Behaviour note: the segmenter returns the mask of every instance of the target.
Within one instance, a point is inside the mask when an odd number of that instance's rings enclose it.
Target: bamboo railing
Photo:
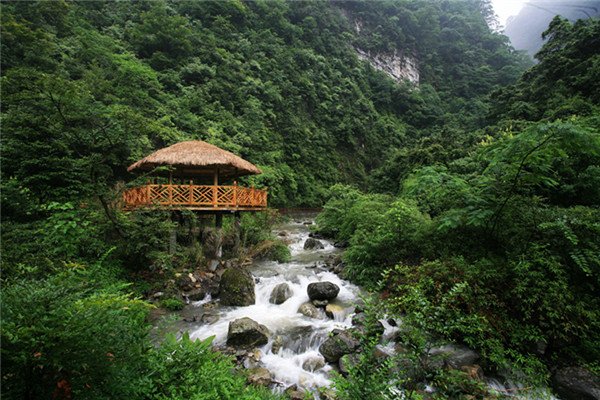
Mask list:
[[[231,186],[197,185],[191,184],[187,185],[149,184],[144,186],[139,186],[123,190],[123,197],[124,207],[129,209],[152,206],[197,209],[263,209],[267,207],[267,190],[261,190],[253,188],[247,188],[235,185]]]

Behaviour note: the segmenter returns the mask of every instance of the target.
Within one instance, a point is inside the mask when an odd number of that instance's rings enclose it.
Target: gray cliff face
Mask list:
[[[367,60],[375,69],[383,72],[399,83],[408,81],[418,86],[420,77],[417,62],[415,59],[395,50],[393,54],[376,53],[374,54],[355,48],[358,58],[362,60]]]

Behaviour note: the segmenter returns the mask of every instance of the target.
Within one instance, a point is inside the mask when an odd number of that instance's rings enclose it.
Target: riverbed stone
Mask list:
[[[600,400],[600,379],[587,368],[582,366],[572,366],[558,369],[554,374],[552,378],[552,386],[561,399],[566,400]]]
[[[299,307],[298,312],[308,317],[312,318],[321,319],[321,316],[318,309],[312,304],[310,303],[304,303]]]
[[[220,296],[222,305],[231,306],[247,306],[255,304],[255,295],[254,291],[255,287],[255,282],[250,272],[246,269],[242,267],[232,267],[225,270],[221,277],[221,281]]]
[[[336,363],[343,355],[352,353],[360,347],[360,342],[355,338],[351,332],[345,330],[335,329],[332,332],[332,336],[322,343],[318,351],[323,355],[326,361],[330,363]]]
[[[292,296],[292,292],[288,284],[284,282],[276,286],[271,293],[269,301],[274,304],[282,304]]]
[[[261,367],[251,368],[248,372],[247,379],[248,384],[256,386],[267,386],[271,383],[272,377],[268,369]]]
[[[339,286],[331,282],[326,281],[324,282],[314,282],[309,284],[307,290],[308,295],[311,300],[332,300],[336,298],[340,290]]]
[[[329,301],[327,300],[312,300],[311,302],[315,307],[320,308],[325,308],[329,303]]]
[[[335,319],[335,315],[339,315],[344,313],[344,308],[338,305],[332,304],[328,304],[325,308],[325,312],[328,318]]]
[[[429,356],[434,359],[437,358],[443,358],[444,364],[454,369],[460,369],[461,367],[475,364],[480,357],[478,353],[464,345],[454,344],[449,344],[434,348],[429,351]]]
[[[322,368],[325,366],[325,362],[323,358],[319,356],[314,356],[316,357],[311,357],[305,360],[302,365],[302,368],[307,371],[312,372]]]
[[[274,340],[272,346],[271,350],[273,354],[278,354],[280,350],[283,345],[283,338],[281,335],[277,335]]]
[[[201,318],[201,322],[208,324],[213,324],[217,322],[220,318],[220,316],[215,314],[208,313],[204,313]]]
[[[306,250],[324,249],[324,247],[323,243],[318,240],[310,237],[306,239],[306,240],[303,247],[305,251]]]
[[[266,327],[247,317],[246,317],[230,321],[227,338],[227,345],[228,345],[240,348],[248,348],[265,345],[269,341],[270,332]]]

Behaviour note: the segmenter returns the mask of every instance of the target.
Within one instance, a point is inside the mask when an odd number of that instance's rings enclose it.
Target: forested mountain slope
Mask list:
[[[84,200],[112,191],[116,182],[131,179],[124,171],[129,164],[154,150],[182,140],[199,139],[221,146],[251,161],[265,172],[252,183],[270,188],[270,205],[320,205],[324,189],[339,181],[365,187],[370,183],[393,192],[397,175],[405,176],[413,166],[456,158],[478,137],[472,133],[483,126],[488,107],[487,95],[495,89],[515,82],[525,66],[523,59],[506,44],[506,38],[490,31],[486,22],[491,14],[487,1],[463,1],[325,2],[101,2],[2,2],[2,152],[3,216],[29,213],[34,206],[51,201]],[[374,55],[405,54],[417,63],[419,84],[399,84],[357,57],[357,49]],[[387,159],[404,157],[400,172],[381,170]]]

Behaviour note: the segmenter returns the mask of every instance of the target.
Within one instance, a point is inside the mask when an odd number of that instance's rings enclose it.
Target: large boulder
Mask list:
[[[222,305],[231,306],[247,306],[255,303],[255,292],[254,294],[255,284],[254,279],[248,270],[242,267],[232,267],[225,270],[221,277],[220,297]]]
[[[324,249],[324,247],[323,243],[318,240],[314,238],[309,237],[305,242],[303,247],[305,250]]]
[[[568,400],[600,400],[600,379],[595,375],[586,367],[574,366],[576,367],[566,367],[558,369],[553,376],[552,381],[552,386],[561,399]]]
[[[353,336],[351,332],[345,330],[335,329],[332,332],[333,335],[320,345],[319,350],[327,362],[333,363],[337,362],[343,355],[355,352],[360,346],[360,342]]]
[[[249,318],[245,317],[230,322],[228,331],[227,340],[228,345],[240,348],[250,348],[265,345],[269,339],[270,333],[266,327]]]
[[[321,315],[318,309],[313,304],[309,303],[304,303],[299,307],[298,312],[310,318],[312,318],[321,319]]]
[[[336,285],[330,282],[316,282],[308,285],[307,291],[308,295],[311,300],[332,300],[336,298],[340,290],[339,286]]]
[[[292,291],[287,283],[281,283],[274,288],[271,294],[269,299],[270,303],[277,304],[281,304],[283,303],[292,296]]]

